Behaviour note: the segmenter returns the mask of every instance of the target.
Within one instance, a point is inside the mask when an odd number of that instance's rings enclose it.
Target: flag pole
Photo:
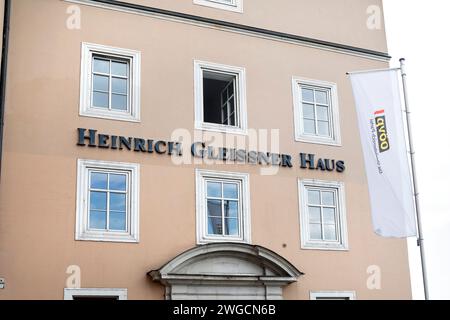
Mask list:
[[[423,285],[424,290],[425,300],[429,300],[429,296],[427,274],[425,255],[424,246],[424,242],[421,216],[419,198],[419,192],[417,180],[416,176],[415,163],[415,153],[411,131],[409,103],[407,91],[406,74],[405,59],[401,57],[400,62],[400,67],[402,79],[405,106],[406,120],[409,144],[410,152],[412,176],[413,181],[414,195],[416,213],[418,233],[417,245],[418,245],[420,249],[421,265],[422,269]]]

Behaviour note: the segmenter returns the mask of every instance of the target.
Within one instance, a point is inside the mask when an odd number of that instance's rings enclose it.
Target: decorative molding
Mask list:
[[[219,20],[172,11],[119,1],[105,0],[64,0],[64,1],[127,13],[153,17],[165,20],[214,29],[220,31],[231,32],[265,39],[274,41],[278,41],[343,54],[350,55],[377,61],[389,62],[391,58],[387,53],[336,43],[280,32]]]

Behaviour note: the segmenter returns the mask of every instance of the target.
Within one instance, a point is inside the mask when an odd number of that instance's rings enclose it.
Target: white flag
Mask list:
[[[396,70],[381,71],[351,74],[351,79],[356,105],[361,140],[369,188],[373,227],[376,234],[385,237],[391,237],[402,238],[416,235],[416,228],[412,186],[406,147],[402,117],[400,92],[398,74]]]

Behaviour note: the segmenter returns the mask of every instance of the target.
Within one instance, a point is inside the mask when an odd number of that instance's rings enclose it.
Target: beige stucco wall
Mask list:
[[[358,299],[406,299],[411,298],[406,241],[379,238],[372,232],[366,181],[351,90],[345,71],[385,67],[385,63],[326,51],[130,14],[82,6],[82,30],[69,30],[65,27],[67,3],[54,0],[21,0],[13,2],[2,173],[0,189],[0,277],[6,278],[6,289],[0,291],[0,299],[62,299],[67,275],[65,271],[70,264],[81,266],[83,287],[128,288],[129,299],[162,299],[164,287],[147,279],[146,272],[157,268],[181,252],[195,246],[195,167],[250,173],[252,243],[272,249],[287,259],[306,275],[284,290],[287,299],[308,299],[310,290],[356,290]],[[195,166],[191,165],[175,166],[168,157],[129,152],[76,147],[76,127],[93,128],[106,133],[169,140],[173,129],[186,128],[192,131],[194,126],[193,59],[246,67],[247,77],[248,124],[250,128],[280,129],[281,152],[294,155],[296,165],[298,152],[316,153],[322,157],[345,160],[347,169],[343,174],[304,171],[299,168],[283,169],[275,176],[260,176],[259,167],[236,165]],[[76,162],[78,158],[141,163],[140,244],[130,244],[75,241]],[[83,41],[138,50],[142,51],[142,122],[134,123],[79,117],[80,47]],[[300,249],[298,194],[297,178],[345,181],[349,244],[349,252],[306,251]],[[323,146],[294,142],[294,135],[291,81],[292,75],[338,83],[343,147]],[[371,265],[381,266],[383,290],[369,291],[366,286],[366,268]],[[329,33],[330,40],[342,41],[342,32],[336,30],[336,38]],[[345,13],[352,17],[354,10],[347,5]],[[246,1],[248,12],[256,1]],[[334,1],[322,1],[332,8]],[[284,23],[285,18],[269,24]],[[192,11],[204,12],[199,7]]]

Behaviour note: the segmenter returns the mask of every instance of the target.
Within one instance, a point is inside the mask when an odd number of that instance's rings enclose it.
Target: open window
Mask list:
[[[245,70],[241,68],[232,67],[195,61],[195,66],[196,124],[196,129],[245,134],[247,126],[246,121],[245,88]]]

